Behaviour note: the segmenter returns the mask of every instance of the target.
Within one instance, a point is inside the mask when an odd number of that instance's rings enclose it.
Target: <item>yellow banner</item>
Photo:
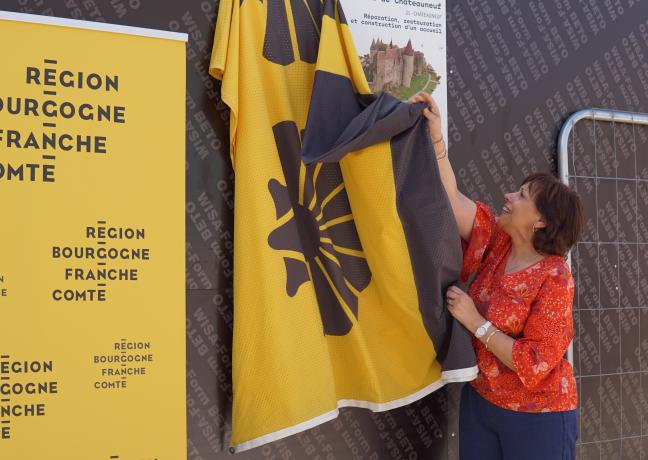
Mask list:
[[[185,394],[184,185],[185,35],[157,31],[0,12],[0,49],[4,58],[0,73],[0,202],[3,210],[0,237],[0,459],[124,460],[180,459],[186,457]]]

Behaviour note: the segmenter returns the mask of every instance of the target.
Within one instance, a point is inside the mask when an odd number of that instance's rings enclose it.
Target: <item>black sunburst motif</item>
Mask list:
[[[275,204],[278,227],[269,234],[268,243],[272,248],[283,252],[287,278],[286,289],[288,296],[294,296],[302,284],[312,281],[315,291],[325,334],[339,336],[347,334],[352,326],[350,315],[358,318],[358,296],[369,284],[371,276],[358,236],[338,163],[320,163],[306,167],[300,160],[301,140],[296,124],[290,120],[274,125],[273,130],[287,186],[274,179],[269,181],[268,187]]]
[[[299,53],[299,59],[304,62],[315,64],[317,59],[323,14],[335,19],[337,10],[340,23],[347,24],[342,8],[337,0],[290,0],[290,7],[292,14],[290,20],[286,7],[286,2],[282,0],[268,0],[266,3],[267,11],[266,28],[263,49],[263,56],[271,62],[284,66],[290,65],[296,58],[291,39],[289,21],[292,21],[296,36]]]

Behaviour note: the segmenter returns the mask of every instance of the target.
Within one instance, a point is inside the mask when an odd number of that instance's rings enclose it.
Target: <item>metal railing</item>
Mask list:
[[[642,113],[601,109],[592,108],[590,109],[584,109],[574,113],[566,120],[562,127],[559,135],[558,150],[558,168],[559,176],[562,182],[569,185],[569,166],[570,162],[569,153],[569,141],[575,126],[579,121],[584,120],[611,122],[613,125],[613,132],[615,136],[615,123],[629,123],[635,125],[648,125],[648,114]],[[573,366],[573,341],[569,347],[567,355],[569,361]],[[571,268],[571,250],[567,256],[567,263]],[[595,142],[594,154],[595,162],[597,158],[596,144]],[[616,143],[615,145],[615,163],[616,161]],[[575,169],[573,175],[577,175]],[[636,154],[636,144],[635,146],[635,156]],[[616,169],[619,164],[615,164]],[[600,292],[599,294],[599,304],[600,302]],[[601,243],[597,241],[597,245]]]

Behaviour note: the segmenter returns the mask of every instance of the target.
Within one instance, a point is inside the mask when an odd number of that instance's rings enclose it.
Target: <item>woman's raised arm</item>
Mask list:
[[[457,184],[455,175],[448,157],[446,145],[442,135],[440,109],[429,93],[421,92],[412,98],[409,102],[425,102],[429,107],[424,109],[423,114],[428,121],[429,130],[437,158],[442,181],[452,207],[461,238],[465,241],[469,241],[476,213],[476,203],[457,190]]]

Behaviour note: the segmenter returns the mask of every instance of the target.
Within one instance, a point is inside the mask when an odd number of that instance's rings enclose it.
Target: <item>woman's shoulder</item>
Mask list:
[[[550,255],[545,258],[545,275],[543,280],[543,284],[562,285],[573,289],[574,283],[571,271],[564,257],[559,255]]]
[[[483,202],[475,199],[476,208],[475,221],[474,227],[480,228],[486,230],[488,229],[491,230],[498,225],[498,218],[494,211],[490,206]]]
[[[476,200],[477,210],[476,218],[480,219],[480,223],[482,227],[489,227],[490,231],[490,236],[493,246],[498,246],[505,245],[510,242],[510,237],[499,223],[499,217],[492,207],[481,201]]]
[[[497,216],[494,210],[491,206],[480,200],[474,200],[477,208],[477,214],[484,216],[482,217],[487,217],[489,221],[493,222],[497,222]]]
[[[546,271],[548,276],[559,276],[565,274],[570,274],[571,276],[571,271],[567,262],[563,256],[557,255],[549,255],[545,257],[546,265]]]

